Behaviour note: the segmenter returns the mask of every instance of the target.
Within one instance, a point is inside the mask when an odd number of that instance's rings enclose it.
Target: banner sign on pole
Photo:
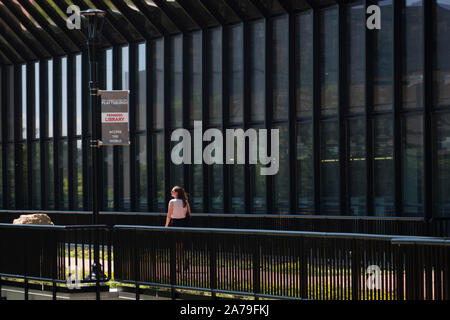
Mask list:
[[[115,91],[99,91],[101,98],[101,112],[102,134],[101,140],[103,145],[130,145],[129,134],[129,91],[113,90]]]

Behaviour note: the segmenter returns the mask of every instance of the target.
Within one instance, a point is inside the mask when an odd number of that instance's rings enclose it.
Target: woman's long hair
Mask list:
[[[188,199],[188,195],[182,187],[176,186],[172,189],[174,189],[174,191],[178,193],[178,199],[181,199],[183,202],[183,207],[186,207]]]

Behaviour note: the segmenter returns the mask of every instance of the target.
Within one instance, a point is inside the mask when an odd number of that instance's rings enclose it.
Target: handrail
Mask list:
[[[319,215],[308,215],[294,214],[290,215],[282,214],[284,215],[272,214],[249,214],[241,213],[243,214],[229,213],[193,213],[193,217],[203,217],[248,218],[267,218],[278,219],[282,218],[293,219],[302,219],[325,220],[344,220],[367,221],[398,221],[425,222],[425,219],[421,217],[386,217],[364,216],[341,216]],[[72,214],[91,215],[92,211],[56,211],[34,210],[0,210],[0,213],[16,213],[31,214],[35,213],[52,214]],[[99,215],[131,215],[154,216],[165,216],[168,214],[164,212],[140,212],[118,211],[100,211]]]
[[[247,229],[236,229],[214,228],[176,228],[170,227],[127,225],[114,225],[113,229],[129,230],[152,231],[166,232],[205,233],[225,234],[248,235],[279,236],[298,237],[331,238],[352,239],[375,240],[383,240],[390,241],[394,239],[406,239],[429,240],[437,239],[430,237],[416,237],[396,235],[382,235],[372,234],[350,233],[336,233],[320,232],[298,231],[285,231],[269,230]]]

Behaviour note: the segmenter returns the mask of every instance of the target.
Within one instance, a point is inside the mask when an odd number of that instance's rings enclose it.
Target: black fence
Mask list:
[[[215,229],[114,226],[114,268],[116,281],[135,284],[138,299],[140,285],[163,287],[170,287],[175,298],[175,289],[188,289],[211,292],[212,297],[219,293],[249,295],[259,298],[346,300],[432,300],[449,299],[450,281],[450,240],[373,235],[351,234],[316,233],[307,232]]]
[[[25,296],[27,300],[28,281],[44,281],[52,284],[53,296],[56,300],[57,284],[72,285],[71,271],[76,270],[80,283],[93,282],[89,277],[93,260],[93,243],[99,242],[100,260],[106,280],[135,285],[136,299],[140,294],[143,286],[169,290],[175,299],[180,288],[210,293],[213,299],[220,294],[245,295],[262,298],[331,300],[448,300],[450,296],[450,239],[381,235],[235,229],[192,228],[172,228],[117,225],[111,228],[103,226],[35,226],[0,224],[0,284],[9,278],[23,279],[25,286]]]
[[[111,233],[106,226],[47,226],[0,224],[0,283],[6,279],[22,279],[24,285],[26,300],[28,297],[29,281],[51,282],[54,299],[58,288],[57,284],[66,284],[69,288],[86,283],[96,283],[96,278],[90,276],[94,259],[94,245],[98,243],[100,251],[100,262],[103,274],[98,279],[107,281],[111,277],[112,268]]]
[[[427,222],[423,218],[415,217],[364,217],[342,216],[298,215],[278,215],[218,214],[194,213],[191,222],[191,227],[204,228],[256,229],[261,230],[295,231],[353,233],[395,235],[422,236],[450,237],[450,218],[436,218]],[[166,213],[117,212],[100,212],[100,223],[108,226],[121,225],[164,226],[166,218]],[[46,213],[56,225],[87,225],[92,223],[92,213],[84,211],[10,211],[0,210],[0,223],[10,223],[22,214]]]

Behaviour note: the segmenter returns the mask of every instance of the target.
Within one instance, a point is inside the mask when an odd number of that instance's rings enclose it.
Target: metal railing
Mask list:
[[[47,282],[52,284],[53,299],[56,299],[56,293],[58,289],[58,284],[64,284],[70,287],[79,284],[96,282],[96,278],[90,277],[94,258],[93,253],[95,240],[97,240],[100,248],[100,260],[105,278],[100,275],[101,282],[105,282],[110,279],[112,272],[112,261],[111,234],[106,226],[48,226],[26,225],[0,224],[0,292],[2,280],[9,279],[22,281],[24,287],[25,299],[28,299],[29,281]]]
[[[180,288],[210,293],[213,299],[220,294],[245,295],[262,298],[329,300],[450,300],[450,239],[385,235],[237,229],[195,228],[172,228],[118,225],[111,228],[104,226],[39,226],[0,224],[0,287],[5,278],[22,279],[25,290],[25,299],[28,299],[28,281],[51,282],[54,300],[59,285],[67,282],[73,269],[77,270],[81,284],[96,282],[88,278],[93,262],[93,247],[97,236],[100,249],[100,261],[107,280],[111,279],[119,283],[135,285],[136,299],[140,297],[142,286],[167,288],[175,299]]]
[[[327,232],[377,234],[420,236],[430,236],[441,237],[450,236],[450,219],[436,218],[428,222],[419,217],[366,217],[344,216],[298,215],[243,214],[193,213],[191,227],[206,228],[255,229],[265,230]],[[119,225],[163,226],[166,218],[166,213],[122,212],[105,212],[100,212],[100,223],[110,226]],[[0,222],[10,223],[21,214],[44,213],[48,214],[54,223],[58,225],[83,225],[92,223],[92,213],[84,211],[22,211],[0,210]]]
[[[175,289],[188,289],[210,292],[213,298],[218,293],[245,295],[264,298],[339,300],[420,300],[424,299],[449,300],[450,270],[449,266],[450,242],[446,240],[376,235],[247,230],[192,228],[172,228],[129,226],[115,226],[113,230],[115,281],[136,284],[136,298],[140,296],[139,285],[172,288],[172,297],[176,298]]]

